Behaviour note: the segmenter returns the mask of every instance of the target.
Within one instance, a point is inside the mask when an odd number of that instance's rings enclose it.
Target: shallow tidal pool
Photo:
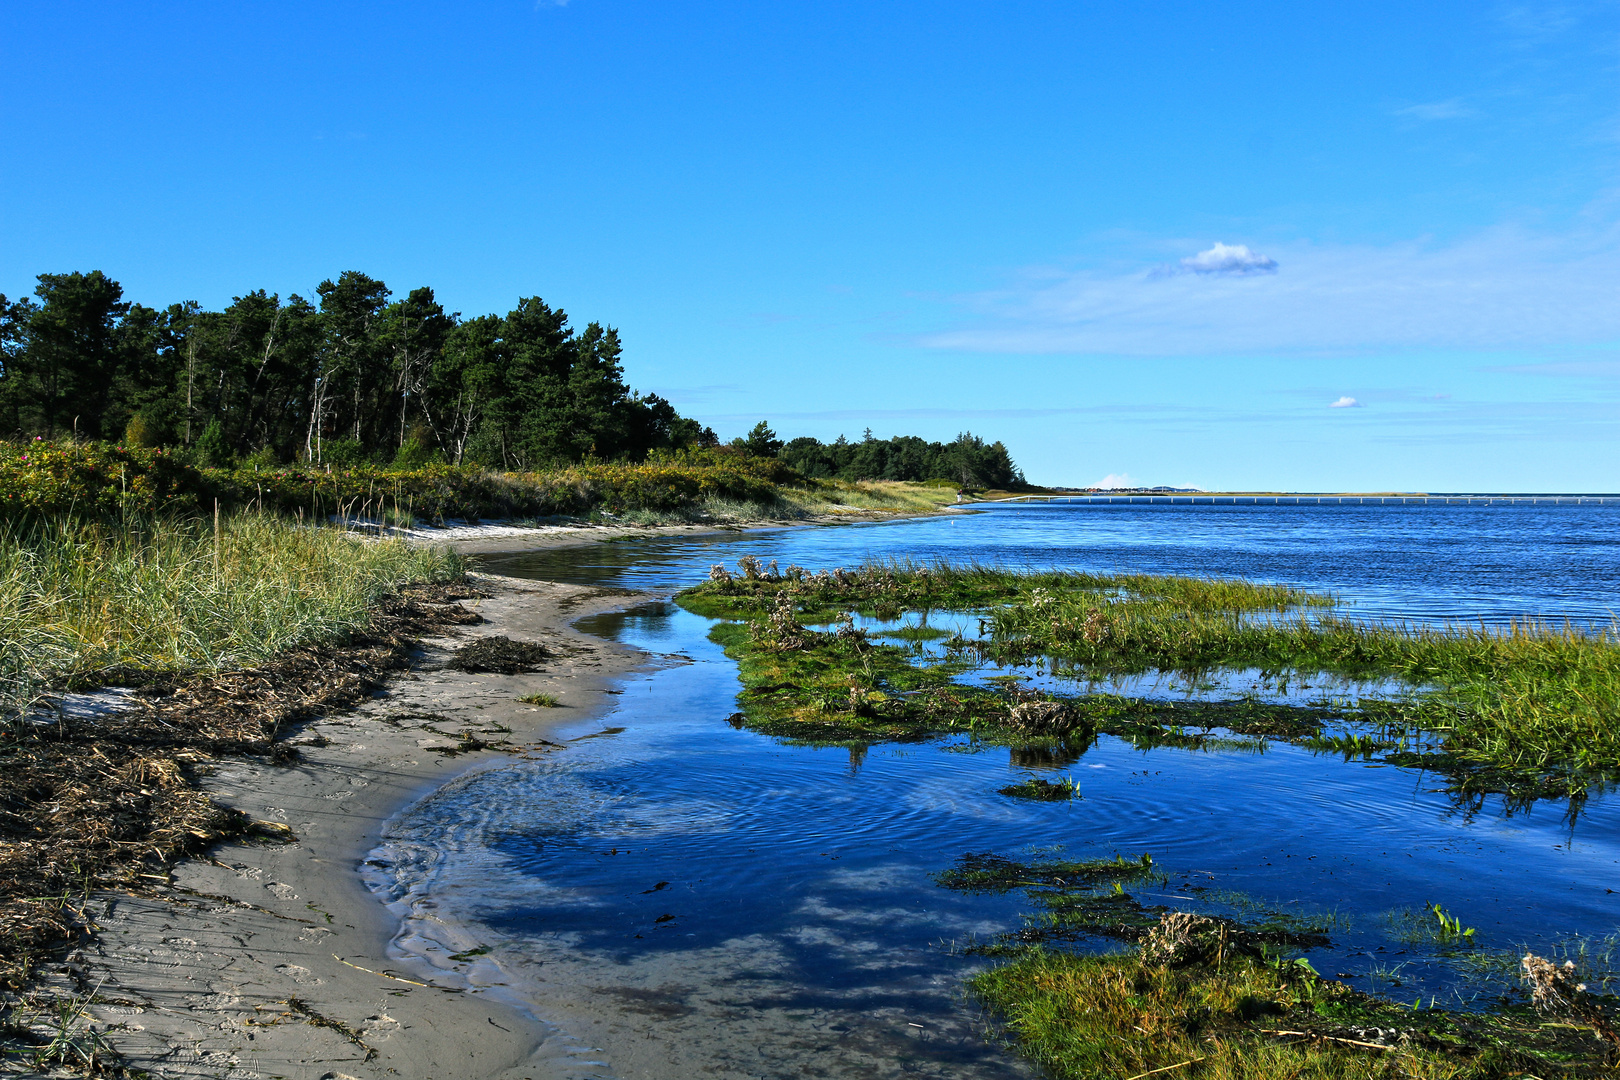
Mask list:
[[[394,821],[367,877],[406,918],[397,947],[517,997],[578,1047],[569,1076],[867,1076],[1014,1077],[1034,1073],[986,1032],[986,1018],[960,988],[964,976],[994,961],[973,950],[1022,925],[1027,896],[953,893],[933,880],[966,853],[1150,856],[1161,877],[1129,886],[1141,903],[1254,918],[1268,912],[1323,929],[1333,944],[1305,954],[1320,973],[1403,1001],[1483,1008],[1513,980],[1517,954],[1607,949],[1620,921],[1620,818],[1613,798],[1594,796],[1576,814],[1550,802],[1512,813],[1496,798],[1459,804],[1436,777],[1263,740],[1213,741],[1202,750],[1138,749],[1112,736],[1063,751],[979,747],[963,736],[852,748],[796,747],[734,726],[737,669],[706,636],[712,623],[665,603],[584,623],[584,628],[666,657],[664,666],[628,680],[609,715],[575,730],[565,752],[472,773],[413,806]],[[880,539],[881,529],[838,529],[671,544],[586,552],[570,573],[606,583],[671,588],[695,580],[718,551],[792,557],[811,568],[860,562],[862,536]],[[999,789],[1031,777],[1074,780],[1080,797],[1055,803],[1008,798]],[[1444,946],[1431,932],[1434,903],[1476,930],[1472,946]],[[558,575],[555,554],[501,571]],[[893,528],[923,533],[965,523],[937,521]]]

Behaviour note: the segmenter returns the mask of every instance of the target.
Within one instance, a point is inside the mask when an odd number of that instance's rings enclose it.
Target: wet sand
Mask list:
[[[518,998],[504,999],[494,965],[406,959],[389,945],[401,931],[399,914],[365,886],[360,870],[394,814],[456,778],[524,756],[561,752],[558,740],[590,730],[622,676],[661,663],[659,658],[572,630],[574,620],[656,599],[650,594],[476,574],[475,581],[491,598],[466,602],[486,620],[448,637],[423,640],[418,663],[357,709],[317,717],[284,736],[300,753],[290,766],[244,758],[221,758],[203,785],[219,803],[291,830],[294,842],[244,839],[175,865],[145,896],[100,893],[88,907],[96,934],[62,964],[44,965],[36,988],[47,995],[95,997],[88,1011],[127,1068],[163,1078],[326,1080],[399,1077],[427,1080],[582,1080],[612,1075],[592,1050],[531,1016]],[[412,542],[447,545],[467,555],[513,554],[635,536],[696,536],[719,531],[712,524],[656,527],[460,525],[410,530]],[[444,666],[452,650],[481,634],[545,643],[555,654],[537,673],[514,676],[463,673]],[[543,709],[516,700],[537,693],[552,694],[564,707]],[[826,521],[880,520],[914,515],[854,512]],[[467,733],[492,746],[455,754]],[[819,522],[755,522],[749,531]],[[17,1075],[18,1062],[0,1062],[0,1075]],[[446,924],[441,940],[454,941],[458,928]]]
[[[469,602],[486,620],[455,637],[424,641],[419,664],[357,710],[318,718],[288,735],[301,757],[291,765],[223,758],[205,782],[212,797],[257,819],[288,825],[297,841],[232,843],[174,867],[160,899],[102,894],[91,908],[99,932],[48,985],[98,987],[94,1013],[128,1066],[161,1077],[258,1078],[570,1078],[602,1075],[586,1051],[483,988],[460,984],[453,974],[388,958],[399,920],[362,882],[358,869],[391,815],[453,778],[524,754],[545,755],[561,750],[549,738],[565,728],[579,728],[605,709],[612,682],[653,658],[571,630],[574,619],[650,599],[621,591],[477,575],[490,599]],[[555,652],[538,673],[513,676],[462,673],[443,666],[452,649],[480,634],[542,642]],[[604,530],[555,529],[453,539],[456,547],[504,551],[581,543],[609,534]],[[468,731],[496,747],[451,755]],[[563,708],[537,708],[516,699],[539,692],[555,696]]]

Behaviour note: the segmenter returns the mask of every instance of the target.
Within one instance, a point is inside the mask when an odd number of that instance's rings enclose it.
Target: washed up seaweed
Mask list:
[[[414,638],[466,622],[468,613],[456,601],[482,595],[463,584],[407,586],[381,604],[370,625],[341,646],[297,648],[252,669],[214,673],[121,673],[125,685],[135,684],[134,708],[82,718],[64,715],[8,728],[0,743],[0,986],[16,988],[25,984],[36,965],[81,940],[90,929],[82,904],[95,890],[113,888],[141,893],[166,882],[168,866],[225,838],[255,833],[267,840],[287,840],[286,830],[214,803],[197,782],[215,759],[238,755],[283,762],[295,760],[299,750],[287,736],[300,721],[363,701],[389,674],[415,663]]]
[[[545,647],[537,643],[516,641],[501,634],[482,637],[456,650],[449,664],[452,668],[471,673],[491,673],[507,675],[530,673],[552,655]]]

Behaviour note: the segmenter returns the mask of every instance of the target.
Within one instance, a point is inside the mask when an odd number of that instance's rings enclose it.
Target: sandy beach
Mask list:
[[[358,709],[316,719],[287,736],[301,754],[291,766],[223,758],[205,784],[215,800],[260,820],[286,825],[297,840],[234,842],[177,865],[155,897],[101,895],[91,910],[99,929],[93,942],[71,956],[59,984],[98,987],[93,1011],[128,1067],[162,1077],[319,1079],[348,1077],[489,1078],[508,1080],[601,1076],[589,1053],[487,990],[458,980],[453,962],[448,971],[391,960],[387,951],[399,921],[363,884],[358,868],[393,813],[455,777],[520,756],[564,752],[556,739],[588,728],[616,678],[655,659],[576,632],[569,625],[584,616],[651,598],[613,590],[476,575],[475,582],[490,598],[468,602],[484,619],[453,637],[423,641],[419,662]],[[543,643],[554,655],[533,675],[470,674],[445,667],[451,651],[481,634]],[[610,535],[601,528],[525,530],[495,527],[430,538],[483,553],[577,544]],[[538,692],[553,695],[562,708],[538,708],[516,700]],[[456,753],[468,733],[491,747]]]

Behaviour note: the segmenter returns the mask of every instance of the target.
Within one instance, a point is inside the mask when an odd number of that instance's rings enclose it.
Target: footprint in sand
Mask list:
[[[284,883],[272,882],[265,885],[265,889],[281,900],[295,900],[299,898],[293,887]]]
[[[324,984],[325,980],[316,977],[307,968],[297,965],[283,964],[277,966],[275,970],[298,984],[314,986]]]

